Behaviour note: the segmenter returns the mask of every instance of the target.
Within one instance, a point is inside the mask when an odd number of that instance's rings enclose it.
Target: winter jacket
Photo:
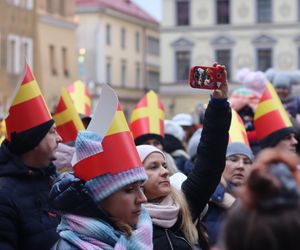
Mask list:
[[[182,185],[182,190],[186,197],[194,222],[198,219],[202,211],[208,202],[215,189],[220,181],[221,176],[225,166],[225,157],[228,141],[228,134],[231,118],[231,111],[228,102],[225,100],[220,100],[212,99],[209,104],[205,113],[205,117],[203,125],[203,129],[199,145],[197,151],[197,159],[194,167],[187,179]],[[153,230],[153,241],[155,250],[184,249],[193,249],[194,246],[190,246],[184,237],[183,233],[178,228],[181,223],[181,218],[179,217],[175,225],[169,229],[165,229],[154,225]]]
[[[235,198],[231,193],[232,188],[234,187],[230,187],[226,189],[223,184],[220,183],[216,189],[210,200],[209,205],[208,211],[207,212],[202,220],[205,225],[206,226],[209,237],[209,244],[212,246],[216,244],[219,237],[220,232],[223,220],[225,216],[227,211],[234,203],[236,199]]]
[[[226,156],[226,151],[229,137],[228,133],[231,120],[231,111],[229,104],[226,100],[218,100],[212,98],[206,110],[200,142],[197,149],[197,157],[194,168],[186,180],[182,185],[182,190],[188,202],[193,220],[197,219],[208,202],[220,181],[225,166]]]
[[[59,217],[53,212],[49,206],[48,197],[52,180],[55,176],[55,168],[53,165],[42,168],[31,168],[27,166],[17,157],[9,151],[5,142],[1,144],[0,153],[0,250],[18,249],[43,250],[50,249],[57,240],[59,235],[56,232],[56,228],[59,222]]]
[[[176,249],[181,250],[189,250],[194,249],[194,246],[191,246],[185,238],[185,237],[179,227],[180,227],[181,223],[181,218],[179,218],[175,224],[175,225],[170,228],[163,228],[159,226],[155,225],[153,225],[153,239],[154,249],[161,250],[159,249],[168,250]]]

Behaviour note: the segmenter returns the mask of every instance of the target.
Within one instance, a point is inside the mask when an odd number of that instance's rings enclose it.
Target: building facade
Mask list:
[[[24,67],[24,62],[26,58],[31,67],[35,68],[35,62],[33,59],[33,46],[35,38],[35,33],[34,22],[35,24],[34,4],[33,0],[22,0],[17,1],[9,0],[2,0],[0,3],[0,73],[1,77],[0,88],[0,118],[6,115],[11,96],[19,80],[20,75]]]
[[[80,78],[89,84],[94,99],[97,99],[99,95],[99,84],[104,83],[110,84],[116,91],[126,115],[130,113],[132,109],[135,105],[148,89],[158,90],[159,86],[160,71],[159,48],[159,23],[138,6],[129,0],[76,0],[76,12],[79,18],[79,26],[77,33],[79,56],[79,70]]]
[[[168,107],[171,114],[175,112],[190,111],[199,100],[206,102],[208,98],[207,92],[184,88],[188,81],[189,71],[192,65],[211,65],[215,62],[226,65],[231,83],[235,81],[234,76],[239,69],[246,67],[251,69],[264,71],[271,67],[279,71],[292,71],[300,69],[300,0],[253,0],[249,1],[231,0],[163,0],[163,18],[161,26],[161,92]],[[176,92],[181,94],[175,98]],[[231,88],[236,85],[231,84]]]
[[[34,70],[35,75],[38,80],[49,108],[50,108],[52,112],[57,104],[60,93],[62,87],[65,87],[78,79],[78,66],[77,59],[76,36],[77,22],[75,16],[75,0],[36,0],[36,7],[37,20],[36,25],[36,36],[35,59],[38,63],[36,69]]]
[[[75,5],[73,0],[11,0],[0,0],[0,72],[1,76],[0,93],[0,116],[5,116],[16,86],[20,82],[24,68],[25,60],[29,63],[39,84],[48,106],[52,111],[58,100],[61,87],[69,84],[78,78],[77,69],[76,32],[77,23],[75,19],[74,10]]]

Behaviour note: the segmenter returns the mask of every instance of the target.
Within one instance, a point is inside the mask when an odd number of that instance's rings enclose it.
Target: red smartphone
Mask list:
[[[225,80],[225,75],[224,73],[225,67],[220,65],[214,64],[215,65],[211,67],[209,66],[195,66],[191,68],[190,72],[190,76],[189,83],[192,88],[207,89],[216,89],[220,88],[222,84],[226,79]]]

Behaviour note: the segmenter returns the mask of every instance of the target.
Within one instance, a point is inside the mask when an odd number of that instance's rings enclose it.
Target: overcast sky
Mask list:
[[[152,16],[159,21],[161,21],[161,0],[131,0],[134,2],[140,6],[140,7],[146,11]]]

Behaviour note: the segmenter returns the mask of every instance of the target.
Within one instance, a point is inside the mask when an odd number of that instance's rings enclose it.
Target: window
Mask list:
[[[107,59],[106,66],[106,82],[107,84],[111,84],[111,63],[110,59]]]
[[[272,49],[257,49],[257,70],[264,71],[272,67]]]
[[[68,59],[67,48],[63,47],[62,50],[62,61],[63,69],[63,73],[65,77],[69,77],[70,75],[68,64]]]
[[[226,66],[227,74],[228,79],[231,79],[231,50],[229,49],[219,49],[221,50],[216,50],[215,54],[216,56],[216,62],[217,62],[222,65],[224,65]]]
[[[217,0],[216,3],[216,9],[217,13],[216,14],[217,20],[217,24],[229,24],[230,22],[230,1],[228,0]]]
[[[140,33],[138,32],[136,32],[135,37],[135,44],[136,52],[139,52],[140,50]]]
[[[256,8],[257,10],[257,22],[260,23],[268,23],[272,21],[272,4],[271,0],[257,0]]]
[[[13,4],[17,6],[20,5],[20,0],[13,0]]]
[[[141,72],[140,65],[138,62],[136,65],[136,71],[135,84],[137,88],[140,87],[141,79]]]
[[[111,28],[110,24],[107,24],[106,27],[106,45],[110,45],[111,43]]]
[[[126,72],[127,74],[126,69],[126,61],[123,60],[121,63],[121,86],[124,87],[126,86]]]
[[[122,28],[121,31],[121,48],[125,49],[126,45],[126,32],[124,28]]]
[[[148,36],[147,43],[148,47],[147,45],[147,51],[149,54],[158,55],[159,55],[159,39],[157,38]]]
[[[55,50],[54,46],[52,45],[50,45],[49,48],[49,52],[50,66],[51,74],[55,76],[56,75],[57,75],[56,65]]]
[[[19,74],[21,69],[20,68],[20,58],[21,60],[20,51],[20,37],[12,34],[11,34],[9,35],[8,36],[8,48],[7,53],[8,51],[7,58],[7,69],[9,73],[14,74]]]
[[[190,14],[189,5],[189,1],[182,1],[178,0],[176,3],[176,8],[177,26],[185,26],[190,24]]]
[[[180,51],[176,52],[176,80],[179,81],[183,81],[187,80],[189,76],[190,60],[190,52],[188,51]]]
[[[21,40],[21,61],[24,61],[23,57],[24,59],[25,57],[27,61],[30,65],[32,69],[33,63],[32,64],[33,56],[33,43],[31,38],[29,38],[23,37]]]
[[[26,7],[28,10],[32,10],[34,5],[34,0],[27,0],[26,3]]]
[[[148,83],[149,88],[157,91],[158,89],[159,91],[159,76],[160,78],[159,72],[155,71],[149,71],[148,74],[148,81],[149,85]]]

